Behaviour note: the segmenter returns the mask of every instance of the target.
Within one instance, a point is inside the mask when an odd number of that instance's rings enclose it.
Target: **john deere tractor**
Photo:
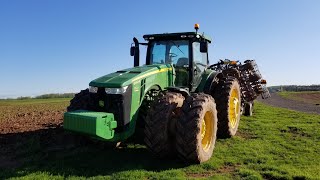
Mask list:
[[[236,135],[242,111],[252,112],[252,101],[260,94],[269,95],[260,74],[256,73],[257,68],[253,60],[248,60],[245,64],[235,61],[225,60],[213,65],[209,65],[208,54],[208,44],[212,41],[210,37],[198,32],[199,25],[195,24],[195,32],[168,33],[143,35],[145,42],[141,43],[134,37],[130,52],[134,59],[134,67],[114,72],[91,81],[88,88],[75,95],[64,115],[64,129],[87,135],[97,139],[115,143],[133,139],[139,142],[144,142],[148,149],[155,155],[159,157],[166,157],[177,156],[189,163],[201,163],[211,158],[217,137],[226,138]],[[139,46],[147,46],[146,65],[139,66]]]

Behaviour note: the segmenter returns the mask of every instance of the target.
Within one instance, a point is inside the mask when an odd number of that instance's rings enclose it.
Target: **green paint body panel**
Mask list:
[[[114,137],[115,131],[114,129],[117,127],[117,123],[114,118],[114,115],[110,113],[102,112],[79,111],[78,111],[73,111],[75,112],[66,112],[64,115],[64,129],[88,135],[93,137],[105,139],[111,139]]]
[[[163,64],[159,65],[155,64],[156,65],[149,65],[137,67],[126,69],[109,74],[101,77],[94,80],[89,83],[90,86],[101,87],[108,87],[113,88],[127,86],[144,78],[149,74],[160,72],[165,68],[172,68],[170,67],[172,66]]]
[[[116,134],[112,141],[119,141],[124,140],[128,138],[134,134],[136,122],[138,118],[138,112],[141,105],[143,101],[145,95],[149,90],[153,89],[157,89],[162,90],[169,86],[172,86],[175,78],[173,75],[174,68],[169,64],[163,64],[159,65],[149,65],[131,68],[122,71],[130,71],[126,73],[128,73],[140,70],[142,72],[132,78],[127,80],[123,85],[127,85],[132,84],[132,100],[131,104],[130,123],[128,130],[121,133]],[[109,87],[109,83],[105,84]]]
[[[203,92],[204,90],[205,85],[207,82],[209,77],[212,75],[214,76],[217,75],[217,72],[210,69],[206,69],[204,73],[202,75],[201,81],[197,88],[196,88],[195,92]]]
[[[127,130],[120,133],[116,133],[104,124],[102,123],[105,116],[108,118],[113,114],[106,112],[87,112],[83,113],[79,112],[69,112],[65,113],[64,118],[64,128],[68,130],[85,134],[102,139],[106,141],[113,141],[111,142],[121,141],[126,139],[133,135],[135,131],[135,127],[138,116],[138,111],[141,104],[145,95],[149,90],[153,89],[157,89],[162,90],[169,86],[173,86],[174,81],[175,77],[173,73],[174,69],[170,64],[155,64],[153,65],[148,65],[126,69],[109,74],[101,77],[94,80],[89,83],[90,86],[101,87],[108,87],[112,88],[121,87],[132,85],[132,93],[131,97],[130,122],[129,127]],[[110,135],[108,136],[100,132],[100,131],[105,130]],[[100,133],[96,133],[98,128]],[[115,118],[114,121],[118,121]]]
[[[77,111],[73,112],[68,112],[64,114],[64,129],[84,134],[107,141],[116,142],[125,140],[134,134],[136,127],[136,123],[138,116],[139,109],[143,101],[145,95],[149,90],[154,89],[163,90],[167,87],[174,86],[178,86],[188,79],[188,72],[180,73],[178,68],[176,73],[175,68],[168,64],[155,64],[153,65],[145,65],[143,66],[130,68],[115,72],[101,77],[94,80],[89,83],[90,86],[116,88],[132,85],[132,93],[131,98],[132,98],[130,110],[130,120],[129,127],[126,131],[115,133],[115,129],[117,126],[117,121],[112,113],[104,112]],[[199,85],[196,90],[196,92],[202,92],[206,82],[211,75],[215,75],[216,72],[207,69],[203,74]]]

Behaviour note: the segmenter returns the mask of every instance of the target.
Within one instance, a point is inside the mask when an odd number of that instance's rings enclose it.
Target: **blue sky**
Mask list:
[[[93,1],[75,0],[0,0],[0,97],[8,97],[37,95],[47,93],[77,92],[88,87],[89,82],[98,77],[114,71],[133,66],[133,59],[129,54],[129,48],[134,36],[143,41],[142,34],[155,33],[193,31],[194,23],[200,23],[200,32],[204,32],[213,38],[213,42],[209,48],[210,63],[214,63],[219,59],[227,58],[240,60],[251,59],[256,59],[262,73],[270,85],[295,84],[320,84],[319,65],[320,50],[319,46],[320,38],[320,1],[316,0],[268,0],[262,1],[251,0],[199,1],[175,0],[148,1],[98,0]],[[144,61],[143,55],[140,60]]]

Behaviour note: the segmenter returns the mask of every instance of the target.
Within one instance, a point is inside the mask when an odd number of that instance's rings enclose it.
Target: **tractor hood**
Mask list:
[[[131,68],[118,71],[101,77],[94,80],[89,83],[89,86],[100,87],[121,87],[126,86],[131,84],[135,81],[139,80],[156,73],[171,70],[172,68],[170,64],[162,64],[160,65],[148,65],[136,67]]]

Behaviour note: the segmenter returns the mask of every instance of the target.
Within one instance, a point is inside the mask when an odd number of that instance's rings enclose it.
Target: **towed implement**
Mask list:
[[[239,61],[222,60],[215,64],[209,66],[208,53],[208,44],[212,43],[210,37],[198,32],[199,27],[196,23],[194,32],[155,34],[144,35],[145,42],[141,43],[135,38],[129,53],[134,57],[134,67],[117,71],[94,80],[89,83],[89,88],[78,93],[71,101],[64,116],[64,129],[87,135],[97,139],[116,143],[131,139],[139,143],[144,143],[153,154],[159,157],[169,157],[177,155],[183,160],[189,163],[201,163],[211,158],[217,137],[226,138],[236,135],[241,114],[252,115],[253,101],[259,94],[266,98],[270,95],[265,85],[266,81],[262,79],[254,60],[246,60],[243,65]],[[144,66],[139,66],[139,46],[147,46],[146,62]]]

